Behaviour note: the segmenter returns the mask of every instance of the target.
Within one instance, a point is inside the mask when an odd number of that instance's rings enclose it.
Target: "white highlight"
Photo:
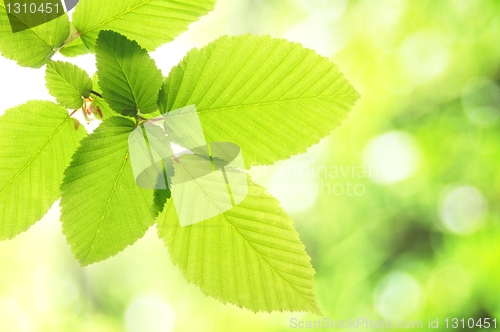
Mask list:
[[[402,319],[416,312],[420,306],[421,297],[422,295],[419,283],[410,275],[404,272],[393,272],[385,277],[378,285],[375,292],[375,304],[377,311],[387,319],[397,320]]]
[[[403,180],[414,174],[418,169],[420,162],[420,152],[415,139],[409,133],[401,131],[393,131],[385,133],[374,138],[368,143],[364,150],[363,157],[364,163],[368,168],[377,170],[376,177],[372,177],[372,181],[382,184],[392,184]]]
[[[0,297],[0,328],[2,331],[15,332],[27,332],[30,328],[30,324],[29,319],[25,311],[17,301],[10,297]]]
[[[468,235],[476,231],[482,227],[485,221],[485,217],[487,213],[487,201],[481,192],[476,188],[472,186],[461,186],[450,191],[445,195],[441,201],[439,212],[442,221],[445,227],[452,232],[461,235]]]
[[[175,315],[171,306],[162,297],[150,295],[152,296],[143,296],[138,298],[131,303],[127,309],[125,315],[125,326],[127,332],[142,332],[146,331],[151,332],[170,332],[174,330],[175,324]]]

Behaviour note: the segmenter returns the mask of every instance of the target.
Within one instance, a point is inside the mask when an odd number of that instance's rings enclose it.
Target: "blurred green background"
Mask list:
[[[490,0],[419,1],[401,0],[365,1],[331,0],[220,0],[214,12],[195,24],[176,41],[160,48],[154,55],[164,74],[193,46],[202,46],[221,35],[246,33],[267,34],[302,43],[334,61],[362,96],[348,119],[330,136],[304,154],[273,166],[252,169],[253,177],[279,198],[294,220],[316,271],[317,294],[324,316],[335,321],[359,318],[410,322],[423,321],[425,331],[429,319],[440,319],[440,330],[445,330],[444,318],[496,318],[500,326],[500,169],[500,1]],[[167,252],[152,228],[144,238],[114,258],[82,269],[72,256],[61,232],[58,207],[54,206],[47,216],[25,233],[10,241],[0,243],[0,331],[125,331],[129,332],[210,331],[291,331],[291,318],[302,321],[322,319],[314,315],[298,313],[257,314],[205,297],[195,286],[188,284],[169,260]]]

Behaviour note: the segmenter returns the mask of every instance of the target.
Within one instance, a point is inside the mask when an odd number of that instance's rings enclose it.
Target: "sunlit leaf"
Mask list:
[[[114,117],[105,121],[90,135],[82,141],[81,145],[75,153],[69,167],[66,169],[62,187],[61,210],[61,220],[63,224],[63,231],[72,250],[77,259],[84,265],[90,264],[113,256],[142,237],[148,228],[153,224],[157,213],[154,203],[153,190],[145,190],[136,185],[133,175],[128,154],[128,137],[135,127],[133,121],[120,117]]]
[[[0,0],[0,52],[5,57],[16,61],[19,65],[24,66],[38,68],[44,65],[55,53],[57,49],[63,45],[70,32],[70,25],[67,13],[44,24],[29,28],[25,30],[13,33],[5,6],[4,1]]]
[[[0,118],[0,240],[10,238],[26,230],[43,216],[59,196],[59,188],[63,178],[63,173],[80,141],[87,133],[82,125],[76,131],[73,121],[65,108],[48,101],[31,101],[27,103],[8,110]]]
[[[160,95],[159,105],[162,113],[194,104],[197,108],[207,141],[234,142],[240,146],[247,167],[253,164],[270,164],[302,152],[328,134],[344,120],[359,96],[335,65],[327,59],[300,45],[281,39],[248,35],[233,37],[223,37],[203,48],[190,51],[181,63],[173,68],[165,82]]]
[[[86,72],[77,66],[70,63],[57,61],[53,61],[47,64],[46,73],[46,85],[51,95],[54,96],[59,103],[67,108],[74,109],[78,109],[82,107],[83,103],[83,98],[88,98],[92,89],[92,81]]]
[[[310,264],[310,260],[293,226],[293,222],[282,209],[276,199],[265,192],[263,188],[252,183],[247,197],[239,205],[208,220],[184,227],[180,226],[173,200],[168,200],[163,211],[158,218],[158,232],[169,250],[171,259],[182,271],[187,280],[199,286],[204,293],[218,299],[224,303],[229,302],[254,311],[305,311],[319,313],[314,292],[313,270]],[[191,203],[196,209],[196,202]]]
[[[89,53],[89,51],[83,43],[82,39],[78,37],[62,48],[61,48],[59,52],[64,56],[67,57],[75,57]]]
[[[105,100],[110,105],[113,110],[119,114],[134,116],[138,113],[150,113],[158,110],[157,103],[158,93],[162,83],[162,75],[160,71],[145,49],[141,48],[135,41],[128,40],[126,37],[111,31],[102,31],[97,42],[96,55],[98,82]]]
[[[186,30],[189,24],[196,21],[202,16],[212,10],[216,0],[128,0],[114,1],[80,0],[72,16],[74,24],[81,33],[83,42],[93,51],[100,30],[112,30],[124,35],[131,39],[135,40],[143,47],[150,51],[167,42],[171,41],[182,32]]]

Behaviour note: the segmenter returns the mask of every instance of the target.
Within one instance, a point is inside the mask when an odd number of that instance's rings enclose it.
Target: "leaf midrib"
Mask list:
[[[82,35],[86,34],[107,24],[110,22],[120,18],[123,16],[128,14],[134,10],[148,4],[154,0],[147,0],[143,2],[142,2],[136,6],[129,9],[122,13],[96,25],[92,27],[87,29],[81,33]],[[199,7],[202,8],[204,7]]]
[[[260,258],[270,267],[272,271],[273,271],[290,287],[316,312],[317,310],[309,301],[309,300],[304,297],[302,293],[297,290],[290,282],[286,280],[280,272],[280,271],[274,268],[265,257],[260,254],[255,248],[239,231],[230,221],[228,217],[223,213],[220,214],[222,215],[227,222],[232,228],[244,241],[244,242],[248,244],[257,255]]]
[[[239,231],[230,221],[228,217],[222,211],[219,215],[224,217],[227,222],[232,228],[243,240],[256,254],[260,258],[288,285],[309,305],[313,308],[314,312],[316,312],[319,310],[315,306],[310,303],[308,299],[307,299],[289,282],[281,275],[280,271],[276,270],[267,260],[266,258],[262,256],[246,238]],[[220,209],[218,209],[217,205],[213,203],[213,200],[211,200],[202,188],[198,184],[195,178],[192,177],[189,172],[187,172],[180,162],[179,164],[180,166],[191,179],[194,182],[207,198],[214,206],[220,213]]]
[[[19,19],[19,21],[25,25],[28,29],[40,39],[55,53],[54,49],[53,51],[53,46],[49,44],[50,43],[46,40],[33,29],[28,25],[24,22]],[[2,2],[0,5],[5,11],[7,13],[4,3]],[[64,14],[62,15],[66,15],[68,14]],[[58,19],[59,17],[55,18]],[[16,18],[18,18],[17,15]]]
[[[114,56],[120,72],[123,73],[124,78],[127,85],[129,89],[135,105],[135,111],[139,111],[138,98],[140,96],[136,96],[134,89],[131,84],[130,78],[127,74],[123,65],[123,59],[120,58],[115,50],[109,41],[109,39],[107,39],[109,48]],[[136,50],[136,49],[135,48],[133,52],[135,56]],[[124,96],[120,94],[123,98],[127,96]],[[142,58],[141,60],[141,66],[142,64]]]
[[[71,117],[68,116],[56,129],[42,145],[39,149],[32,157],[21,169],[7,184],[0,192],[0,195],[10,187],[10,186],[20,175],[26,168],[28,168],[33,161],[41,152],[45,147],[48,144],[64,125]]]
[[[358,95],[355,93],[351,94],[342,94],[329,96],[301,98],[293,99],[280,100],[260,103],[255,103],[235,105],[215,108],[209,108],[202,110],[197,109],[197,113],[201,113],[218,112],[226,110],[243,108],[248,107],[253,107],[269,105],[278,105],[282,103],[296,102],[309,100],[326,99],[331,99],[337,97],[351,97],[356,98]],[[169,116],[169,118],[180,117],[185,116],[185,114],[176,114],[178,115]],[[175,107],[170,107],[172,109],[162,114],[168,114],[172,110],[177,108]],[[338,101],[333,100],[338,104]],[[188,101],[186,104],[190,104]]]
[[[111,200],[115,193],[118,181],[123,174],[123,171],[128,158],[128,151],[123,158],[123,162],[120,169],[117,173],[116,179],[115,180],[113,184],[113,188],[109,196],[108,200],[101,217],[91,245],[88,252],[85,256],[84,260],[81,263],[86,264],[88,259],[93,251],[95,243],[96,243],[97,237],[104,221],[104,219],[111,204]]]
[[[116,16],[112,17],[106,21],[103,22],[90,28],[85,30],[86,31],[81,32],[81,35],[84,35],[89,32],[99,28],[100,27],[123,16],[140,7],[147,4],[153,0],[147,0],[143,2],[142,2],[138,5]]]
[[[83,97],[83,94],[64,76],[60,73],[54,68],[52,68],[57,76],[58,76],[74,90],[74,92],[80,96],[78,97]],[[74,72],[70,74],[75,74],[73,75],[77,76],[77,73]],[[82,104],[83,106],[83,102],[82,100]]]

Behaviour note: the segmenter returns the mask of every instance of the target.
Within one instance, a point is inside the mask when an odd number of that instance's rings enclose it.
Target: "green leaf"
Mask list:
[[[96,52],[97,72],[99,85],[102,90],[104,98],[114,111],[120,114],[134,116],[139,112],[143,114],[154,112],[158,109],[157,105],[158,93],[162,84],[162,75],[160,71],[145,49],[143,49],[134,41],[129,40],[124,36],[112,31],[102,31],[97,41]]]
[[[108,103],[107,104],[106,100],[98,96],[94,95],[91,96],[94,100],[95,105],[99,107],[100,110],[103,117],[102,118],[103,120],[106,119],[116,116],[121,116],[112,110]],[[94,91],[101,93],[102,91],[98,83],[98,77],[96,73],[92,78],[93,88],[94,86]]]
[[[76,57],[81,55],[88,54],[89,52],[85,45],[83,43],[82,39],[78,37],[62,48],[61,48],[59,52],[64,56],[67,57]]]
[[[194,22],[213,9],[216,0],[130,0],[112,1],[80,0],[72,16],[75,27],[81,32],[83,41],[92,52],[100,30],[112,30],[120,33],[136,41],[143,47],[150,51],[167,42],[171,41],[181,33],[185,31],[190,23]]]
[[[327,59],[298,44],[265,36],[244,35],[235,37],[223,37],[203,48],[190,51],[181,63],[172,69],[160,93],[159,106],[162,113],[194,104],[197,108],[207,141],[215,142],[219,141],[234,142],[240,146],[247,168],[254,164],[271,164],[278,160],[286,159],[295,154],[301,153],[327,135],[344,120],[359,96],[335,65]]]
[[[158,227],[159,237],[163,239],[168,249],[172,260],[182,271],[187,280],[199,286],[204,293],[225,303],[229,302],[254,311],[307,311],[320,314],[314,293],[314,271],[310,264],[310,260],[293,226],[293,222],[282,209],[276,199],[265,192],[262,187],[251,182],[248,195],[239,205],[211,219],[184,227],[180,226],[173,201],[168,200],[163,211],[158,218]]]
[[[70,32],[70,26],[67,14],[61,16],[44,24],[33,27],[19,32],[13,33],[5,6],[4,1],[0,0],[0,51],[4,57],[14,60],[21,66],[37,68],[43,66],[54,55],[58,48],[62,46]]]
[[[133,122],[128,119],[120,117],[113,117],[103,122],[93,133],[83,140],[66,171],[62,187],[61,210],[61,220],[63,224],[63,231],[74,254],[82,265],[87,265],[113,256],[143,236],[146,231],[153,223],[158,211],[155,209],[153,191],[140,188],[135,182],[128,156],[128,137],[135,127]]]
[[[63,178],[63,173],[80,141],[87,134],[82,125],[76,131],[73,122],[65,108],[48,101],[31,101],[24,104],[8,110],[0,118],[0,240],[9,239],[26,230],[43,216],[59,196],[59,188]]]
[[[51,95],[55,97],[58,103],[67,108],[74,109],[78,109],[82,107],[84,98],[88,98],[92,89],[92,81],[86,72],[77,66],[70,63],[57,61],[52,61],[47,64],[46,73],[46,85]]]

